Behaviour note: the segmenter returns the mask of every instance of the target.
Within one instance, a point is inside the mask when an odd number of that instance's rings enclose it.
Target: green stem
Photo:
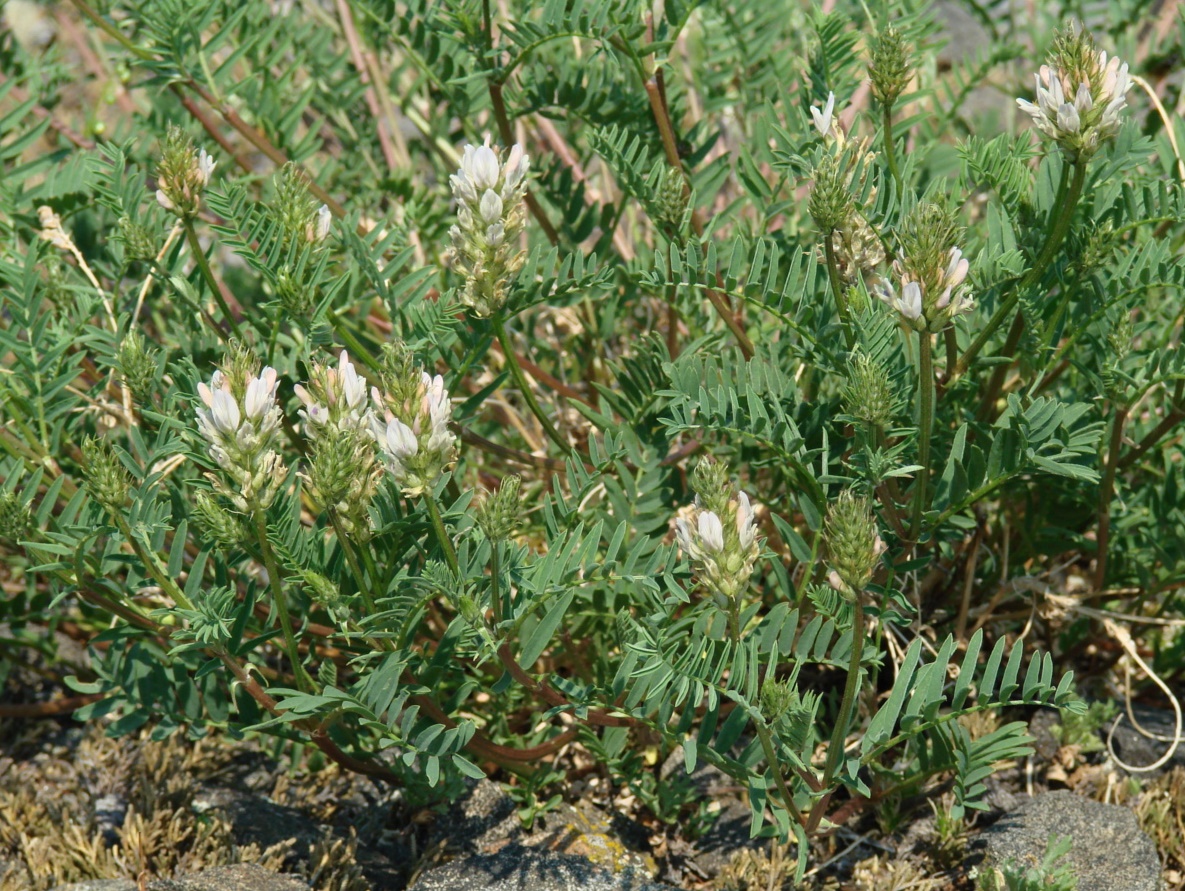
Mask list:
[[[151,552],[134,534],[127,521],[122,515],[112,513],[115,523],[160,588],[168,594],[181,609],[192,610],[193,604],[174,580],[168,576],[166,569],[162,567],[156,554]]]
[[[825,791],[831,784],[843,753],[848,728],[859,689],[859,678],[864,638],[864,611],[862,602],[863,592],[858,591],[853,605],[852,628],[852,646],[844,692],[837,721],[833,730],[822,779],[822,787]]]
[[[998,308],[958,362],[955,371],[956,377],[965,373],[979,352],[994,333],[1014,312],[1021,298],[1029,289],[1038,284],[1051,264],[1069,228],[1084,185],[1087,167],[1085,162],[1078,161],[1072,165],[1072,175],[1069,166],[1063,166],[1062,178],[1053,210],[1053,222],[1042,250],[1034,264]],[[1069,175],[1070,179],[1068,187],[1066,181]]]
[[[833,243],[834,231],[826,231],[824,235],[824,246],[827,269],[831,286],[835,299],[846,346],[849,351],[853,350],[855,346],[855,338],[850,317],[850,313],[838,268],[838,264]]]
[[[930,470],[930,453],[934,408],[934,383],[931,336],[928,331],[919,331],[919,443],[918,462],[921,466],[915,489],[909,540],[916,543],[920,530],[923,513],[925,509]]]
[[[457,556],[454,546],[448,533],[434,495],[429,491],[424,492],[424,501],[429,513],[435,535],[444,554],[447,562],[455,578],[460,579],[461,573]]]
[[[805,825],[805,818],[795,802],[793,795],[787,785],[784,777],[771,734],[763,716],[756,714],[752,723],[762,747],[769,769],[773,776],[780,796],[788,811],[799,825]],[[734,647],[739,649],[741,645],[740,635],[739,614],[740,607],[739,598],[733,597],[728,610],[728,625],[729,635]]]
[[[500,314],[495,314],[491,321],[497,338],[502,348],[505,360],[517,387],[532,413],[540,423],[548,437],[566,454],[570,454],[571,448],[554,427],[536,400],[532,390],[518,362],[517,357]]]
[[[1114,485],[1122,442],[1124,425],[1127,418],[1128,410],[1127,406],[1117,406],[1111,420],[1111,431],[1106,465],[1101,482],[1099,497],[1096,560],[1094,579],[1094,587],[1096,591],[1102,591],[1106,575],[1109,540],[1111,503],[1114,492]]]
[[[500,551],[501,542],[495,539],[491,544],[491,605],[493,613],[495,631],[500,627],[503,615],[502,595],[500,585],[500,574],[501,570]]]
[[[241,332],[216,280],[205,253],[201,246],[195,229],[191,220],[187,218],[183,220],[183,225],[192,254],[200,270],[202,276],[207,286],[212,293],[227,321],[235,337],[241,337]]]
[[[314,691],[314,685],[301,661],[286,598],[283,589],[281,572],[268,536],[266,519],[261,509],[256,509],[253,514],[254,525],[264,562],[284,641],[286,651],[292,665],[298,687],[307,692]]]
[[[886,161],[891,175],[896,184],[899,196],[902,190],[902,182],[900,173],[896,162],[893,132],[892,104],[884,104],[883,109],[884,149]]]
[[[363,572],[352,544],[347,536],[335,511],[330,510],[329,514],[331,523],[334,529],[339,546],[352,572],[357,580],[359,591],[368,615],[373,616],[377,612],[375,602],[366,576]]]

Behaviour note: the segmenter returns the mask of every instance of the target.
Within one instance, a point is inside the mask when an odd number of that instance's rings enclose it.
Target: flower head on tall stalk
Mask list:
[[[885,260],[884,247],[877,233],[867,221],[865,210],[875,203],[877,189],[868,183],[868,174],[876,157],[867,138],[849,142],[838,121],[834,94],[830,92],[824,108],[811,107],[810,111],[816,128],[825,142],[818,155],[808,210],[819,227],[830,238],[839,275],[846,285],[852,285],[877,269]]]
[[[505,304],[509,282],[522,265],[524,256],[513,244],[525,225],[524,200],[529,160],[519,144],[510,147],[504,162],[500,157],[500,149],[492,146],[488,136],[482,146],[465,145],[459,170],[449,178],[452,192],[457,204],[457,222],[450,230],[452,245],[448,257],[448,263],[464,275],[465,282],[460,295],[462,303],[477,317],[489,317]]]
[[[368,507],[375,493],[381,469],[375,455],[372,428],[374,419],[368,398],[366,381],[357,373],[346,352],[341,351],[337,366],[313,364],[307,386],[296,385],[295,391],[304,406],[299,412],[303,422],[303,433],[310,442],[311,459],[308,472],[301,477],[308,482],[315,501],[333,511],[347,533],[362,537],[369,533]]]
[[[973,310],[975,305],[966,282],[970,263],[954,243],[958,230],[950,213],[934,204],[924,204],[916,208],[907,218],[901,230],[901,252],[892,267],[893,282],[883,281],[877,289],[878,297],[901,315],[903,323],[912,330],[938,332],[945,328],[955,316]]]
[[[758,532],[752,503],[744,491],[734,491],[723,465],[703,460],[693,472],[692,483],[698,494],[687,516],[677,517],[675,524],[676,537],[681,549],[722,608],[730,608],[746,589],[759,553]]]
[[[1036,103],[1018,98],[1019,108],[1030,116],[1039,130],[1057,143],[1068,159],[1073,162],[1089,160],[1104,142],[1114,136],[1120,125],[1120,114],[1126,106],[1126,94],[1132,85],[1127,64],[1097,48],[1090,33],[1072,26],[1057,35],[1047,61],[1035,75]]]
[[[372,435],[378,443],[386,461],[386,467],[402,490],[409,497],[429,493],[439,477],[456,458],[455,437],[449,428],[453,408],[441,375],[431,376],[413,363],[406,351],[391,350],[388,354],[390,361],[384,378],[385,394],[376,387],[371,390],[375,411],[369,422]]]
[[[282,419],[282,411],[276,401],[277,371],[270,367],[261,368],[249,350],[233,343],[226,363],[214,373],[209,383],[199,383],[198,392],[202,405],[196,411],[198,428],[208,447],[208,453],[222,471],[221,475],[211,474],[216,490],[230,499],[238,510],[247,513],[264,510],[270,505],[286,475],[280,454],[274,449]]]
[[[196,216],[200,209],[202,195],[209,183],[216,161],[202,148],[198,149],[179,127],[171,127],[167,134],[157,172],[157,188],[156,197],[159,204],[183,220],[189,220]]]

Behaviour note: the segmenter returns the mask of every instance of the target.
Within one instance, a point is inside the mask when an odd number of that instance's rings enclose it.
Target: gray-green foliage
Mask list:
[[[1002,865],[999,869],[987,868],[980,875],[978,886],[981,891],[1075,891],[1079,881],[1067,862],[1058,862],[1073,849],[1071,837],[1050,837],[1044,856],[1040,863],[1027,865],[1011,860]]]
[[[269,732],[315,744],[337,762],[430,795],[455,793],[463,776],[517,777],[528,814],[553,795],[551,755],[575,741],[671,822],[680,815],[638,753],[649,744],[720,768],[748,789],[753,830],[799,840],[801,873],[810,836],[873,800],[913,793],[938,776],[952,776],[955,818],[978,806],[993,765],[1028,753],[1023,722],[973,735],[972,713],[1035,703],[1077,708],[1070,673],[994,621],[968,634],[962,591],[979,607],[1019,575],[1077,563],[1098,589],[1135,587],[1142,607],[1171,613],[1185,560],[1184,467],[1169,445],[1184,415],[1185,355],[1180,346],[1184,196],[1169,140],[1132,92],[1121,128],[1089,162],[1073,163],[1054,146],[977,119],[964,100],[984,77],[1027,98],[1040,58],[1024,49],[1016,22],[993,16],[994,49],[941,75],[932,62],[939,27],[923,3],[840,3],[824,16],[812,4],[598,0],[513,3],[505,19],[489,3],[363,0],[337,4],[74,0],[80,23],[126,76],[79,75],[65,42],[34,50],[0,36],[0,497],[0,544],[14,579],[0,612],[15,642],[39,644],[63,615],[92,636],[92,673],[68,682],[96,698],[78,717],[109,720],[109,732]],[[521,249],[488,320],[463,312],[469,265],[446,262],[457,212],[448,178],[489,132],[496,144],[523,140],[532,172]],[[452,396],[431,460],[402,492],[390,472],[406,439],[370,454],[369,423],[333,427],[340,438],[310,442],[310,403],[292,387],[327,374],[343,347],[377,400],[375,422],[401,417],[424,457],[432,430],[420,367]],[[279,422],[258,457],[264,478],[233,483],[194,421],[215,367],[231,362],[241,405],[245,380],[275,369]],[[909,323],[877,298],[886,279],[903,294],[911,219],[944,219],[940,238],[926,242],[927,317]],[[812,125],[811,106],[859,103],[872,34],[894,44],[892,94],[824,135]],[[856,560],[833,566],[826,517],[838,501],[860,506]],[[1116,2],[1096,37],[1142,71],[1124,27],[1138,4]],[[713,501],[692,508],[691,468],[706,452],[724,469]],[[737,582],[706,591],[721,513]],[[830,171],[824,225],[812,222],[807,195],[820,167]],[[951,280],[977,304],[955,316],[939,292]],[[115,97],[89,115],[67,83]],[[693,561],[675,544],[676,513],[700,551]],[[382,465],[383,479],[341,479],[337,469]],[[971,268],[944,270],[954,239]],[[1064,642],[1071,648],[1090,629],[1071,617]],[[1161,668],[1181,658],[1181,642],[1158,649]],[[1165,58],[1182,44],[1175,30],[1157,48]],[[1046,37],[1060,19],[1028,23]],[[502,501],[479,501],[501,479]]]

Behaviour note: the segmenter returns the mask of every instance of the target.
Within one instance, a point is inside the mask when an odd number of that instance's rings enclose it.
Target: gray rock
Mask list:
[[[104,879],[102,880],[91,880],[75,883],[55,886],[51,891],[138,891],[138,887],[135,881],[124,879]]]
[[[495,847],[524,834],[514,801],[497,784],[487,779],[482,779],[475,784],[470,793],[453,804],[443,818],[438,820],[434,827],[436,840],[445,842],[450,849],[476,853]]]
[[[663,782],[690,782],[700,798],[708,799],[720,806],[715,820],[702,836],[692,841],[690,858],[695,872],[707,877],[715,877],[727,866],[738,852],[745,848],[760,849],[769,845],[767,839],[750,837],[751,811],[743,790],[734,779],[713,766],[701,763],[689,777],[685,772],[682,747],[677,747],[660,769],[660,777]]]
[[[595,866],[583,856],[539,850],[512,843],[493,853],[466,856],[423,874],[409,891],[678,891],[672,886],[653,882],[643,875],[629,868],[616,873]]]
[[[236,843],[242,845],[257,844],[263,849],[293,839],[294,843],[286,855],[285,866],[289,867],[319,839],[319,827],[298,809],[280,805],[259,794],[246,793],[230,788],[210,786],[201,790],[193,801],[193,808],[200,813],[211,812],[230,823]]]
[[[1162,757],[1171,743],[1143,735],[1130,723],[1123,703],[1118,703],[1120,719],[1116,726],[1112,743],[1116,753],[1125,763],[1139,768],[1154,763]],[[1149,733],[1172,740],[1175,728],[1175,715],[1171,710],[1154,708],[1135,704],[1132,709],[1140,726]],[[1185,766],[1185,742],[1177,747],[1172,758],[1155,771],[1139,773],[1141,778],[1154,777],[1178,767]],[[1110,728],[1110,723],[1099,732],[1105,743]]]
[[[296,877],[276,874],[256,864],[238,864],[212,868],[178,879],[152,881],[147,885],[148,891],[308,891],[309,885]]]
[[[1010,860],[1025,864],[1040,863],[1052,835],[1071,836],[1073,846],[1066,858],[1078,880],[1078,891],[1161,891],[1161,866],[1154,843],[1140,829],[1133,813],[1124,807],[1099,803],[1067,791],[1054,791],[1035,796],[985,830],[979,841],[986,849],[988,863],[1000,864]]]

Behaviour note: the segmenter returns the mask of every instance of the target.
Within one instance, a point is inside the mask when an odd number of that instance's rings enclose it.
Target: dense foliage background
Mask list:
[[[798,841],[800,874],[810,838],[885,802],[947,780],[955,819],[977,806],[990,765],[1027,752],[1023,723],[969,719],[1004,707],[1114,697],[1121,663],[1161,706],[1185,680],[1185,517],[1182,184],[1179,63],[1185,31],[1176,3],[1059,3],[1013,13],[1008,4],[637,2],[101,2],[7,2],[0,48],[0,574],[0,674],[35,665],[81,719],[105,720],[112,735],[267,731],[432,800],[457,794],[466,776],[494,775],[512,786],[528,818],[591,772],[660,822],[685,823],[697,807],[691,788],[659,783],[655,765],[680,747],[688,770],[706,760],[748,786],[756,830]],[[1082,33],[1127,64],[1134,84],[1110,129],[1097,102],[1077,126],[1042,136],[1014,100],[1034,100],[1033,72]],[[262,365],[274,369],[276,423],[242,454],[213,453],[197,419],[222,367],[238,406]],[[374,394],[378,444],[344,426],[318,441],[308,412],[347,377],[342,349]],[[497,210],[474,199],[472,213],[506,224],[503,248],[478,231],[453,176],[483,141],[499,150]],[[424,418],[437,399],[431,461],[424,426],[414,485],[386,423]],[[945,268],[954,303],[909,313],[907,282]],[[85,666],[58,658],[62,633],[89,648]],[[234,467],[272,450],[250,492]],[[525,199],[513,187],[514,144],[529,158]],[[1096,154],[1071,140],[1097,129]]]

